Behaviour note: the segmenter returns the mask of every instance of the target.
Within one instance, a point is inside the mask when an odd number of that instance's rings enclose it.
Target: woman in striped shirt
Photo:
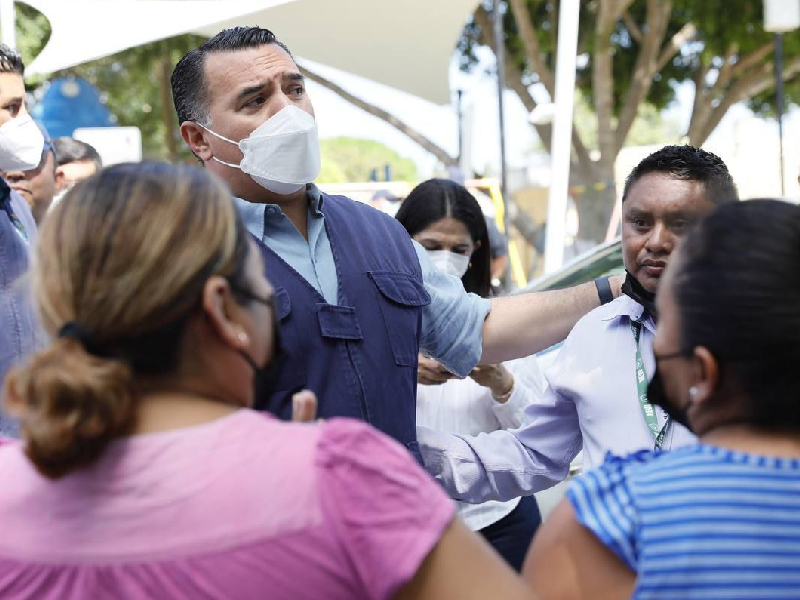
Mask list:
[[[759,200],[722,206],[688,235],[667,270],[658,292],[659,322],[654,346],[658,367],[647,396],[699,436],[700,444],[666,453],[641,452],[622,459],[609,458],[603,466],[575,482],[566,499],[536,537],[524,573],[539,594],[547,598],[727,599],[800,598],[800,300],[800,207],[773,200]]]

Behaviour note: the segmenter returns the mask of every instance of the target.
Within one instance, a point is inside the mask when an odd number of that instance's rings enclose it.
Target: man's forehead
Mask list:
[[[299,69],[289,54],[277,44],[269,43],[257,47],[231,51],[212,52],[205,57],[204,72],[207,86],[212,90],[214,95],[221,93],[235,94],[242,88],[260,84],[283,76],[287,74],[299,73]]]
[[[710,202],[707,192],[705,182],[685,179],[665,173],[649,173],[635,182],[631,187],[623,207],[627,211],[646,208],[650,209],[675,210],[685,210],[695,206],[699,207]]]
[[[25,94],[25,89],[23,77],[19,74],[15,72],[0,72],[0,97],[6,100],[15,97],[20,97],[24,98]]]

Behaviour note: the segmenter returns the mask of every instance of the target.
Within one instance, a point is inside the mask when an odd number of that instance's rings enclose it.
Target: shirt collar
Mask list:
[[[611,302],[602,306],[596,310],[601,311],[600,318],[603,321],[610,322],[615,320],[640,321],[649,329],[653,331],[655,327],[652,318],[649,316],[643,320],[644,307],[628,296],[623,294]]]
[[[265,219],[268,210],[277,215],[283,214],[279,206],[275,204],[269,204],[253,203],[239,197],[234,197],[234,202],[242,218],[247,229],[261,241],[264,237]],[[324,201],[324,195],[318,187],[314,184],[307,184],[306,188],[310,211],[313,216],[318,217],[323,216],[322,209]]]
[[[311,211],[316,216],[322,216],[322,209],[324,201],[324,195],[321,191],[315,184],[307,184],[307,194]]]

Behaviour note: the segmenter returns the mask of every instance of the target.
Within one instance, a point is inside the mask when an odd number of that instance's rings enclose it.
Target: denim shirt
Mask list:
[[[9,188],[5,182],[0,178],[0,388],[9,369],[40,346],[42,338],[41,332],[36,323],[31,297],[22,278],[29,268],[31,249],[36,237],[36,226],[30,211],[24,200]],[[0,413],[0,435],[16,435],[18,427],[16,423]]]
[[[482,325],[490,309],[490,301],[465,292],[460,279],[443,273],[433,267],[424,249],[414,241],[414,246],[421,268],[425,287],[431,297],[431,303],[423,308],[422,321],[421,348],[427,354],[437,359],[452,372],[464,377],[477,364],[481,354]],[[315,185],[308,184],[309,203],[307,241],[277,205],[251,203],[235,197],[235,203],[249,232],[262,241],[282,258],[324,297],[327,302],[336,305],[338,282],[333,255],[324,222],[323,195]]]

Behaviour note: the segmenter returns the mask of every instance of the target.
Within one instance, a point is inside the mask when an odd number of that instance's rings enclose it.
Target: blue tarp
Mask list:
[[[95,127],[116,126],[113,116],[107,107],[102,103],[100,91],[86,80],[79,78],[61,78],[52,80],[49,84],[41,101],[37,103],[31,112],[35,119],[43,123],[52,137],[71,136],[75,129],[83,127]]]

